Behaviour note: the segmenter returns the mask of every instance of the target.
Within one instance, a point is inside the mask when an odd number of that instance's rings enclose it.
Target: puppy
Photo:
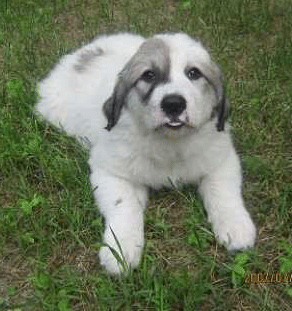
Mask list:
[[[132,34],[122,33],[97,38],[91,43],[73,53],[63,57],[58,65],[39,85],[39,100],[36,109],[43,117],[55,125],[61,127],[70,135],[87,139],[90,143],[90,178],[98,206],[105,219],[104,246],[99,250],[100,263],[112,274],[120,273],[125,266],[133,269],[138,266],[144,242],[143,213],[146,206],[149,187],[157,189],[161,187],[193,183],[197,184],[216,237],[219,243],[225,245],[230,250],[244,249],[253,246],[256,234],[255,227],[244,205],[241,189],[242,183],[240,163],[232,143],[227,120],[227,109],[220,70],[200,43],[183,33],[167,34],[160,34],[148,39]],[[125,265],[116,260],[115,250],[124,261]]]

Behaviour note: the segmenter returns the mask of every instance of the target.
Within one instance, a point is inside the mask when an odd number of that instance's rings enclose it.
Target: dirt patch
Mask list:
[[[28,297],[32,297],[33,289],[31,285],[29,280],[29,276],[32,270],[31,264],[24,258],[19,254],[18,248],[15,245],[9,244],[5,246],[5,256],[0,255],[0,295],[4,300],[3,302],[4,306],[14,305],[22,303],[28,299]]]
[[[148,237],[147,239],[151,240],[151,247],[150,251],[153,252],[155,257],[160,259],[167,268],[174,269],[178,267],[182,268],[183,266],[193,270],[194,266],[193,256],[195,252],[194,248],[186,244],[184,240],[187,233],[187,229],[185,226],[185,220],[187,216],[186,198],[182,192],[174,191],[162,191],[162,192],[154,194],[147,209],[147,213],[154,221],[150,220],[150,224],[146,224],[146,233]],[[165,232],[159,229],[159,222],[167,227]]]
[[[82,16],[77,14],[64,12],[54,17],[53,18],[53,23],[66,30],[63,33],[63,39],[66,40],[70,41],[75,40],[79,40],[84,37],[83,27],[82,22]]]
[[[77,271],[88,274],[93,274],[99,269],[98,258],[97,253],[88,249],[79,246],[71,248],[64,244],[56,247],[53,251],[51,256],[48,259],[48,271],[54,271],[55,269],[65,265],[73,266]]]

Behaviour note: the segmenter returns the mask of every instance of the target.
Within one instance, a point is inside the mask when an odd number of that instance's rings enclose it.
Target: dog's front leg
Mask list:
[[[234,150],[232,149],[230,154],[221,167],[220,167],[213,173],[203,178],[199,189],[204,201],[204,204],[207,211],[209,221],[211,222],[215,235],[219,243],[225,245],[228,250],[235,250],[244,249],[253,246],[255,240],[256,232],[255,227],[247,210],[245,209],[243,201],[241,188],[242,184],[241,177],[241,172],[239,160]]]
[[[99,254],[100,262],[110,273],[117,274],[128,268],[132,269],[138,266],[144,242],[143,213],[147,199],[147,191],[146,187],[133,184],[122,178],[116,177],[100,169],[91,172],[91,181],[92,185],[95,189],[94,193],[98,204],[99,209],[105,218],[105,222],[106,226],[104,236],[104,240],[105,246],[102,247]],[[119,260],[115,259],[118,255]]]

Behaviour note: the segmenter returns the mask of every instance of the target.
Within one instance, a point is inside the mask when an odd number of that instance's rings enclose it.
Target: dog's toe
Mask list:
[[[116,274],[125,273],[132,269],[136,268],[138,266],[140,259],[141,251],[141,247],[136,247],[130,250],[124,252],[123,256],[116,250],[107,246],[105,246],[100,249],[99,256],[100,260],[100,264],[105,267],[108,272],[112,274]]]
[[[99,254],[100,264],[105,267],[108,272],[112,274],[118,274],[122,272],[123,271],[123,267],[116,259],[109,247],[105,246],[101,248]]]
[[[239,219],[234,219],[233,221],[227,222],[222,223],[214,229],[218,242],[226,247],[229,251],[233,251],[242,249],[246,249],[253,246],[255,242],[256,234],[256,230],[254,225],[252,221],[248,215]]]

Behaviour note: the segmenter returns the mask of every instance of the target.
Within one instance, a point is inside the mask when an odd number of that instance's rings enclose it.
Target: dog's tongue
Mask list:
[[[180,122],[170,122],[170,125],[173,126],[179,126],[183,124]]]
[[[170,128],[179,128],[183,126],[185,124],[179,121],[172,121],[166,124],[166,126]]]

